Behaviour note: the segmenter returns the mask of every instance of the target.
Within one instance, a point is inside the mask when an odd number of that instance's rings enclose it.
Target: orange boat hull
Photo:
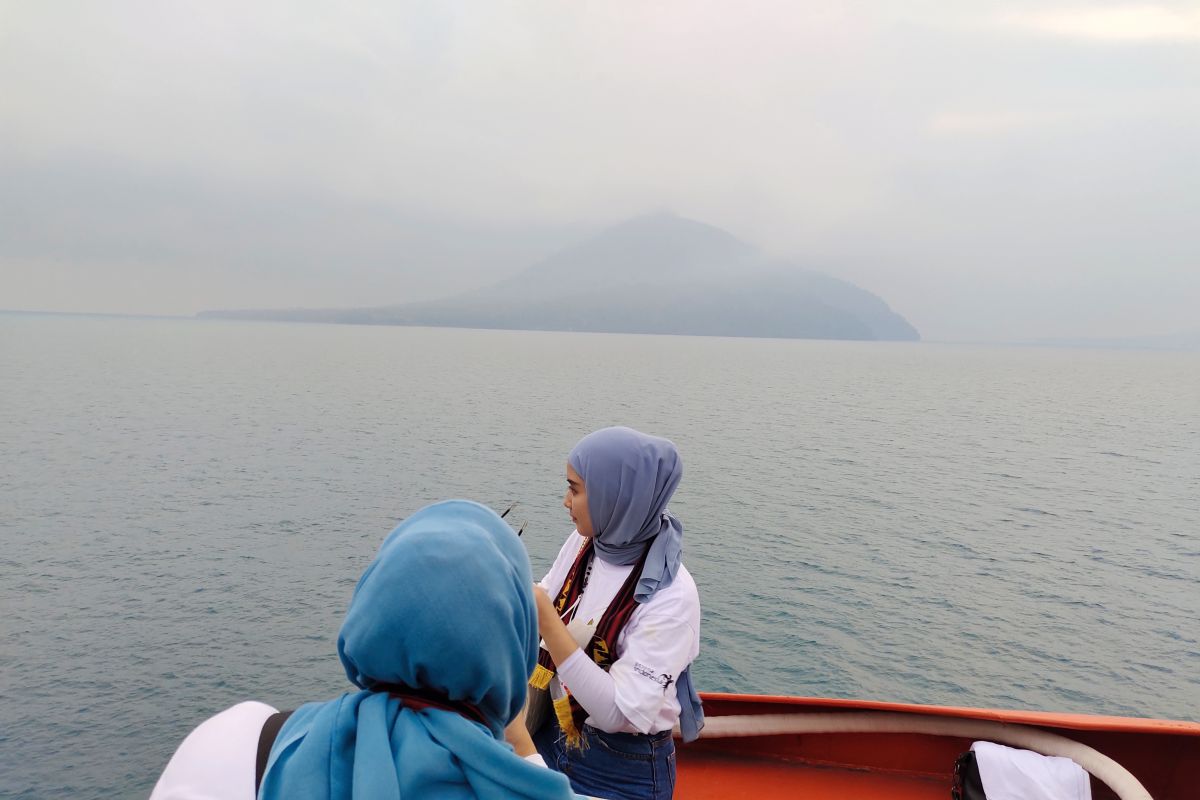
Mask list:
[[[685,800],[752,798],[805,798],[809,800],[884,800],[948,800],[954,759],[969,748],[972,740],[953,736],[885,733],[836,733],[707,738],[679,747],[677,798]],[[709,717],[813,712],[834,713],[874,711],[897,712],[932,717],[993,721],[1037,727],[1085,743],[1117,761],[1137,777],[1155,800],[1200,800],[1200,723],[1066,714],[926,706],[848,700],[721,694],[704,694],[705,710]],[[1104,800],[1116,797],[1105,785],[1093,780],[1093,798]]]

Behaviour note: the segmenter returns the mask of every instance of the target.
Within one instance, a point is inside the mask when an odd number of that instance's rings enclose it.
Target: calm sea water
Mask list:
[[[578,436],[603,425],[625,423],[675,439],[687,470],[673,509],[686,524],[686,558],[704,601],[702,652],[694,671],[701,690],[799,694],[1200,719],[1200,355],[212,322],[0,316],[0,796],[95,798],[145,796],[180,738],[207,715],[249,697],[287,708],[346,689],[333,641],[353,584],[384,535],[404,516],[431,501],[460,495],[501,507],[518,500],[535,573],[546,568],[571,525],[560,503],[565,455]]]

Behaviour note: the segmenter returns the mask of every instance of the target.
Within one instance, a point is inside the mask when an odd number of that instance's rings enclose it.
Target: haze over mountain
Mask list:
[[[844,281],[794,264],[766,259],[757,249],[717,227],[665,213],[634,218],[557,253],[500,282],[433,301],[363,308],[205,311],[201,317],[342,323],[760,337],[869,340],[918,340],[917,330],[875,294]]]
[[[357,307],[425,301],[499,281],[613,221],[658,208],[717,223],[770,254],[803,254],[804,262],[879,294],[917,326],[926,340],[995,343],[1160,336],[1195,329],[1200,297],[1200,158],[1200,83],[1200,8],[1186,0],[1132,0],[1115,3],[996,1],[915,3],[768,0],[736,14],[722,3],[654,2],[503,4],[480,2],[237,3],[227,0],[182,4],[121,0],[103,3],[6,3],[0,39],[0,306],[11,309],[190,316],[210,308]]]

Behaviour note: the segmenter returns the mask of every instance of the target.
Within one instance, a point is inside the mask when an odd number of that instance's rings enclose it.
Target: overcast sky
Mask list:
[[[1124,336],[1200,329],[1200,2],[1110,3],[877,0],[513,2],[118,1],[0,0],[0,308],[188,314],[205,308],[374,305],[420,299],[505,276],[575,238],[639,213],[666,209],[716,225],[772,252],[849,279],[881,295],[931,340],[1009,340],[1053,336]]]

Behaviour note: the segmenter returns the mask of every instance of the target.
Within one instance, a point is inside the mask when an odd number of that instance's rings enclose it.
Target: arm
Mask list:
[[[526,712],[523,708],[519,715],[505,728],[505,740],[513,747],[516,754],[524,759],[538,754],[526,725]]]
[[[516,755],[531,763],[544,768],[549,768],[544,759],[537,751],[526,725],[526,708],[522,709],[516,718],[505,729],[505,739],[513,748]]]
[[[698,652],[698,639],[696,631],[688,620],[669,614],[641,614],[631,622],[624,637],[619,657],[604,675],[611,680],[614,704],[633,729],[643,733],[654,732],[664,707],[675,697],[674,681],[691,662]],[[564,677],[574,692],[575,685],[569,683],[570,677]],[[585,661],[584,666],[599,667]]]
[[[636,630],[629,630],[621,656],[612,666],[609,672],[614,681],[616,703],[635,728],[644,733],[654,732],[664,708],[676,697],[675,682],[680,673],[689,666],[698,653],[698,637],[696,628],[686,620],[671,615],[648,615],[639,619]]]
[[[667,688],[695,656],[696,633],[689,621],[670,614],[647,614],[632,627],[625,638],[622,654],[607,673],[584,654],[558,616],[549,597],[535,586],[539,617],[539,630],[562,681],[600,729],[615,732],[632,728],[645,733],[650,732],[666,699]],[[694,616],[699,617],[697,601]]]
[[[627,727],[629,723],[615,703],[616,687],[610,675],[586,656],[557,614],[552,601],[539,585],[534,590],[538,610],[539,632],[552,659],[557,668],[560,679],[601,729],[617,731]]]
[[[631,724],[616,703],[616,684],[612,676],[591,660],[579,648],[559,667],[558,674],[561,681],[568,686],[571,693],[587,712],[593,724],[602,731],[619,732],[630,728]]]

